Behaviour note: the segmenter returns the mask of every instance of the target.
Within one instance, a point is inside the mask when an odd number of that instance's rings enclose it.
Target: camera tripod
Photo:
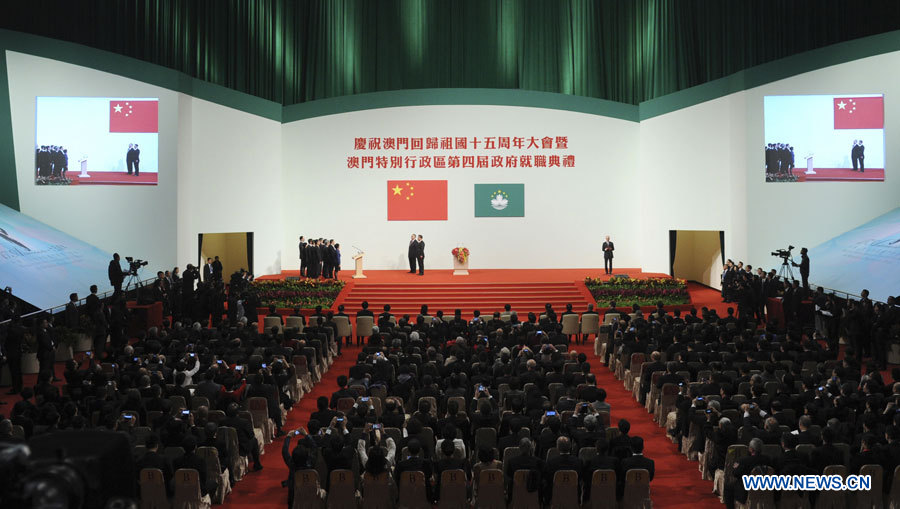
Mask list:
[[[140,279],[136,271],[134,272],[130,272],[124,288],[124,292],[127,296],[129,289],[133,287],[135,291],[135,301],[140,303],[140,294],[143,284]]]
[[[779,271],[779,277],[787,281],[793,281],[794,277],[792,271],[791,265],[788,261],[788,258],[783,258],[783,262]]]

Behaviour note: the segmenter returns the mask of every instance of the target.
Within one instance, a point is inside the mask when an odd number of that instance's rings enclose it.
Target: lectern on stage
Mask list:
[[[351,277],[355,279],[364,278],[368,277],[363,274],[363,261],[364,253],[360,252],[352,257],[355,262],[355,274]]]

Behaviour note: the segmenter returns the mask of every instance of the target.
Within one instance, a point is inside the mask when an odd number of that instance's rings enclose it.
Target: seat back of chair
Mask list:
[[[511,503],[510,507],[518,509],[540,509],[539,492],[537,488],[533,491],[528,491],[528,478],[531,473],[529,470],[518,470],[514,473],[513,484],[513,490]]]
[[[589,504],[590,509],[610,508],[614,508],[616,499],[616,483],[617,479],[615,470],[595,470],[593,474],[591,482],[591,491]]]
[[[562,328],[561,333],[566,335],[577,334],[579,331],[579,318],[577,314],[568,314],[562,317]]]
[[[861,467],[859,475],[864,476],[869,475],[871,484],[869,490],[861,490],[853,492],[855,496],[854,507],[872,507],[883,508],[883,467],[878,464],[866,464]]]
[[[506,509],[506,501],[504,491],[504,476],[502,471],[495,469],[486,469],[479,472],[478,483],[478,490],[475,499],[475,509]]]
[[[164,476],[160,469],[149,468],[141,469],[140,476],[140,487],[141,509],[162,509],[169,507]]]
[[[426,493],[424,472],[419,471],[405,471],[399,477],[399,506],[412,509],[431,509],[431,505],[428,501]]]
[[[650,500],[650,488],[649,484],[650,480],[649,471],[645,469],[629,469],[626,473],[626,475],[622,509],[641,508],[645,506],[645,502]]]
[[[353,335],[352,329],[349,318],[344,316],[335,316],[333,319],[337,326],[337,337],[349,337]]]
[[[637,352],[639,353],[632,353],[630,361],[630,369],[634,377],[640,374],[640,370],[642,365],[645,361],[645,354]]]
[[[285,328],[295,329],[299,332],[302,332],[304,328],[303,318],[299,316],[286,316],[285,319]]]
[[[579,451],[578,456],[582,463],[585,464],[591,460],[597,455],[597,451],[596,447],[582,447]]]
[[[294,500],[293,509],[310,508],[316,508],[321,507],[319,492],[320,485],[318,472],[313,469],[294,471]]]
[[[393,495],[391,492],[391,478],[389,472],[384,472],[376,476],[366,472],[363,478],[363,486],[362,505],[367,509],[388,509],[394,507]]]
[[[467,479],[464,471],[459,469],[452,470],[444,470],[441,474],[440,494],[439,509],[461,509],[468,508],[467,492]]]
[[[843,457],[844,459],[842,464],[846,466],[849,465],[850,457],[850,453],[851,449],[849,444],[843,443],[836,443],[832,445],[843,453]]]
[[[345,397],[343,398],[339,398],[337,402],[337,411],[342,412],[346,414],[352,409],[356,402],[355,398],[349,397]]]
[[[327,507],[330,508],[340,509],[346,507],[356,507],[356,495],[355,476],[351,470],[339,469],[331,471],[329,475],[329,489],[327,499]]]
[[[595,314],[584,314],[581,318],[581,334],[599,334],[599,315]]]
[[[550,505],[551,509],[565,509],[579,506],[578,485],[578,473],[573,470],[563,470],[555,472],[553,480],[552,499]]]
[[[210,405],[208,398],[201,396],[192,396],[191,406],[191,410],[196,410],[203,406],[204,406],[211,410]]]
[[[174,463],[179,460],[184,456],[185,452],[184,448],[179,446],[171,446],[165,448],[163,452],[164,456]]]
[[[247,407],[252,417],[254,427],[261,428],[266,425],[269,418],[268,411],[268,400],[264,397],[252,397],[247,399]]]
[[[208,476],[212,477],[222,472],[221,465],[218,455],[218,450],[214,447],[207,446],[197,447],[196,452],[198,456],[205,459],[206,461]]]
[[[200,505],[201,491],[199,481],[199,473],[194,469],[179,469],[174,473],[175,494],[173,504],[176,508],[188,507],[192,508],[199,509]]]
[[[266,332],[270,331],[273,327],[277,327],[279,333],[282,332],[282,325],[280,317],[270,317],[266,316],[268,317],[264,317],[264,329]]]
[[[357,316],[356,321],[356,336],[361,337],[367,337],[372,335],[374,324],[374,317],[370,316]]]
[[[749,455],[749,450],[746,445],[738,444],[734,444],[729,446],[726,452],[725,465],[724,471],[726,484],[734,481],[733,476],[733,467],[740,459]]]

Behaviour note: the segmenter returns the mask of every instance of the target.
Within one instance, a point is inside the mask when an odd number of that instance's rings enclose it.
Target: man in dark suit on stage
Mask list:
[[[809,286],[808,281],[810,266],[810,261],[808,255],[808,249],[804,247],[801,250],[801,262],[798,264],[792,261],[792,266],[799,267],[802,283],[804,289],[809,290]]]
[[[408,249],[408,257],[410,269],[409,273],[415,273],[417,264],[416,259],[417,259],[418,243],[416,239],[416,234],[412,234],[411,237]]]
[[[134,174],[135,176],[139,176],[140,170],[139,171],[140,155],[140,150],[138,144],[134,144],[133,158]]]
[[[134,145],[130,143],[126,155],[126,161],[127,171],[128,175],[132,175],[134,167]]]
[[[864,161],[864,157],[865,159],[864,152],[865,148],[862,140],[858,140],[857,159],[858,159],[859,169],[862,174],[865,170]]]
[[[605,273],[608,275],[612,274],[613,266],[613,252],[615,248],[614,243],[610,240],[610,236],[607,235],[605,238],[605,242],[603,242],[602,247],[604,258]]]
[[[423,240],[423,236],[418,234],[417,249],[417,255],[419,271],[418,275],[424,275],[424,256],[425,244]]]
[[[305,278],[307,271],[307,265],[306,250],[307,244],[305,240],[304,236],[299,236],[299,245],[298,245],[300,264],[300,276]]]
[[[120,263],[120,257],[118,253],[114,253],[113,258],[110,262],[108,269],[108,277],[111,285],[115,289],[116,293],[120,293],[122,290],[122,284],[124,280],[125,273],[122,271]]]

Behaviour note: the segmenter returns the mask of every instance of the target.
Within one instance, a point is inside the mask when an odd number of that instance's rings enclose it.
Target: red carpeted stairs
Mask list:
[[[264,509],[287,508],[287,489],[281,487],[281,482],[287,479],[288,471],[281,454],[284,436],[265,447],[266,453],[260,457],[264,468],[261,472],[250,473],[234,486],[232,493],[226,499],[224,505],[215,507],[232,508],[252,507]],[[312,392],[305,395],[290,411],[284,427],[285,432],[295,429],[300,426],[306,428],[310,414],[316,410],[316,399],[320,396],[326,396],[330,398],[333,391],[337,390],[337,377],[348,373],[351,366],[355,364],[359,348],[352,347],[343,349],[341,356],[336,358],[334,363],[319,382],[313,388]]]
[[[371,309],[377,314],[385,304],[390,304],[392,314],[401,316],[405,314],[416,317],[422,304],[427,304],[431,315],[441,309],[445,315],[452,315],[455,309],[461,309],[463,316],[469,317],[476,308],[485,316],[489,316],[495,311],[502,311],[505,304],[510,304],[523,321],[529,312],[540,313],[549,302],[558,313],[564,311],[566,304],[571,303],[576,312],[585,312],[589,301],[583,284],[572,282],[421,282],[356,282],[342,301],[348,314],[353,315],[360,310],[362,301],[368,301]]]

